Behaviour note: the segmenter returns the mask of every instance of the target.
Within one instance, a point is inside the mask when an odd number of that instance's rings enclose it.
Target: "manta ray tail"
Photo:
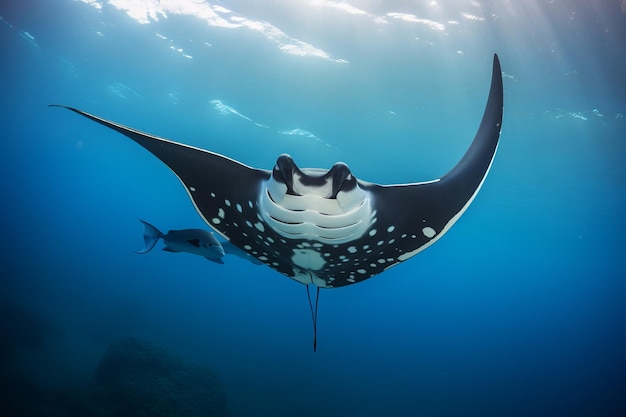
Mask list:
[[[313,342],[313,351],[316,352],[317,338],[317,320],[319,300],[320,287],[316,285],[316,291],[315,304],[314,308],[312,302],[309,287],[309,285],[306,285],[307,296],[309,304],[312,317],[314,337]]]
[[[144,254],[148,252],[153,249],[156,244],[158,240],[164,236],[158,229],[147,222],[140,219],[138,220],[143,223],[144,227],[144,232],[143,236],[145,245],[144,249],[134,252],[140,254]]]

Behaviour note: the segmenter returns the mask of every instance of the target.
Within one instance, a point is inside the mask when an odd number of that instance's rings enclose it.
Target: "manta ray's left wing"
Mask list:
[[[270,176],[270,171],[252,168],[222,155],[155,136],[96,116],[72,107],[57,105],[50,106],[68,109],[125,135],[149,151],[169,167],[181,181],[200,215],[206,218],[203,219],[226,239],[230,239],[224,228],[219,225],[226,222],[225,209],[231,207],[235,210],[229,210],[228,222],[243,225],[249,220],[243,213],[251,208],[253,201],[252,196],[257,196],[262,185]],[[251,197],[242,202],[241,195]],[[204,216],[210,214],[210,219]],[[215,197],[219,195],[219,202]]]

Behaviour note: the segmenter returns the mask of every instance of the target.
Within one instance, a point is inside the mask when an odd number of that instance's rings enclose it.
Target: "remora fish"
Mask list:
[[[174,252],[184,252],[202,256],[211,261],[216,263],[223,264],[222,258],[224,257],[225,252],[221,244],[211,232],[205,230],[199,229],[170,230],[168,233],[164,234],[155,227],[146,221],[140,220],[144,226],[144,233],[143,235],[145,246],[142,250],[135,252],[139,254],[145,254],[154,248],[159,239],[162,239],[165,245],[163,251]]]

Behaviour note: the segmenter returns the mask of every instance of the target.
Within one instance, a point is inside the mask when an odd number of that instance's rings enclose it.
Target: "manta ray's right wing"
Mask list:
[[[476,135],[468,150],[454,168],[438,180],[423,183],[396,185],[384,185],[361,183],[361,187],[370,191],[374,199],[380,229],[392,228],[396,231],[401,230],[402,244],[395,239],[394,255],[398,261],[404,261],[431,245],[450,229],[471,203],[481,187],[489,171],[498,147],[503,115],[503,88],[501,68],[498,56],[494,55],[491,86],[484,114]]]

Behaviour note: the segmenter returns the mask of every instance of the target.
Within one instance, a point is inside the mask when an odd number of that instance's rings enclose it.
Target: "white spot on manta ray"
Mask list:
[[[259,231],[264,232],[265,230],[265,229],[262,223],[258,222],[254,224],[256,225],[255,226]]]
[[[429,238],[433,238],[436,234],[436,232],[433,228],[429,227],[424,227],[422,230],[423,235]]]
[[[225,217],[225,213],[223,209],[221,208],[219,208],[218,213],[218,217],[222,219],[226,218]]]
[[[314,250],[310,249],[295,249],[293,251],[292,262],[296,265],[304,269],[313,270],[317,271],[321,269],[326,263],[320,253]]]

